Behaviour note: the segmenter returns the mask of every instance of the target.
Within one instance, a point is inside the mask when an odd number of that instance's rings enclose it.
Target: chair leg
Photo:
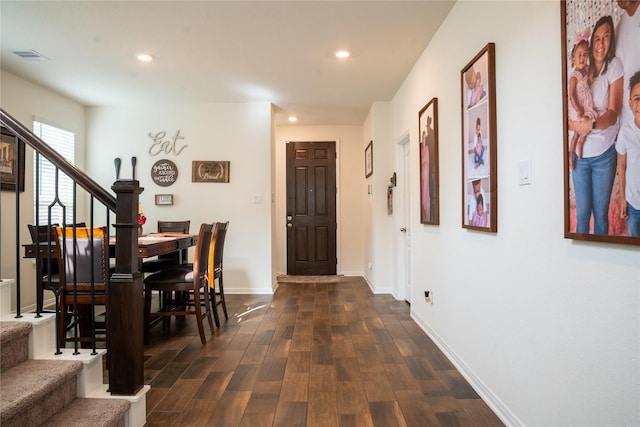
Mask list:
[[[217,309],[217,305],[216,298],[215,289],[210,287],[209,292],[210,306],[214,316],[215,322],[217,328],[220,328],[220,321]],[[214,280],[214,285],[215,283],[215,278]]]
[[[202,314],[201,303],[199,295],[198,296],[199,291],[195,289],[194,294],[194,307],[197,325],[201,340],[202,345],[206,344],[206,338],[204,332],[204,327],[202,318]]]
[[[213,334],[214,330],[213,322],[211,313],[209,297],[208,289],[207,288],[206,284],[203,290],[204,306],[211,333]]]
[[[222,305],[223,311],[225,318],[225,320],[228,320],[228,316],[227,311],[223,285],[223,275],[222,271],[220,271],[219,280],[218,278],[219,286],[219,292],[220,300]]]

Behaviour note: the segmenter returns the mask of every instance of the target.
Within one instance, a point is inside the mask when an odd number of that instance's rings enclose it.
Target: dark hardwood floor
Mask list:
[[[226,295],[230,319],[201,345],[193,315],[186,319],[171,319],[171,326],[165,331],[160,323],[152,328],[150,344],[145,347],[145,382],[152,386],[147,395],[147,426],[238,426],[249,427],[272,426],[382,426],[500,426],[504,425],[480,398],[438,348],[409,316],[409,306],[388,295],[373,295],[362,278],[347,278],[341,283],[280,284],[275,295]]]

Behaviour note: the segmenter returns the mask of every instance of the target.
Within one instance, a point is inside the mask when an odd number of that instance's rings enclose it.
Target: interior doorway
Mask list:
[[[398,240],[397,244],[398,252],[398,279],[399,287],[398,291],[399,297],[411,304],[412,299],[411,262],[411,230],[409,226],[410,222],[410,169],[410,141],[409,132],[399,140],[397,148],[398,169],[397,186],[396,191],[398,195],[398,204],[399,210],[397,218]]]
[[[287,275],[335,275],[337,271],[336,216],[336,142],[319,142],[296,141],[286,143],[286,176],[287,198],[286,214],[287,240]]]

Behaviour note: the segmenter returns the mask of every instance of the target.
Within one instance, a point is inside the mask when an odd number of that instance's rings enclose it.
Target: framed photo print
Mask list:
[[[0,135],[0,190],[5,191],[16,191],[16,177],[20,193],[24,191],[25,148],[25,143],[17,138],[7,130],[2,128]]]
[[[438,145],[438,125],[437,98],[433,98],[421,109],[418,115],[420,154],[420,222],[423,224],[439,224],[439,200]]]
[[[563,101],[564,205],[564,236],[572,239],[640,245],[640,48],[638,37],[640,10],[637,2],[593,0],[560,1],[561,13]]]
[[[497,232],[497,161],[495,59],[495,43],[489,43],[461,70],[462,116],[462,227],[489,232]]]
[[[372,175],[373,171],[373,141],[370,141],[365,150],[365,178],[367,178]]]

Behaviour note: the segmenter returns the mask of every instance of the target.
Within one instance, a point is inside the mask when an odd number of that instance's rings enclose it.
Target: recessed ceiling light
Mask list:
[[[288,118],[289,122],[293,122],[292,123],[297,121],[298,120],[297,117],[293,116],[289,116]]]
[[[154,56],[148,53],[140,53],[135,56],[141,61],[144,62],[149,62],[153,60],[154,58]]]
[[[344,59],[350,57],[351,53],[349,51],[345,50],[340,50],[335,53],[336,57],[340,59]]]

